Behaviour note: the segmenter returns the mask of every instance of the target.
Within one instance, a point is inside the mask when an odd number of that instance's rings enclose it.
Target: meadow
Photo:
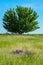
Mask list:
[[[43,65],[43,34],[31,34],[27,35],[29,34],[25,35],[26,34],[22,35],[8,35],[4,34],[6,35],[0,35],[0,65]],[[28,50],[28,53],[24,54],[12,54],[10,53],[17,50]],[[31,51],[31,55],[30,53]]]

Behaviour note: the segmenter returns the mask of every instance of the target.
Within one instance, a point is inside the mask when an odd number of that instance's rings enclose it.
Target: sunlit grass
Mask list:
[[[43,65],[43,35],[0,35],[0,65]],[[16,50],[27,50],[32,53],[34,54],[31,56],[28,54],[17,54],[19,55],[15,54],[9,54],[13,51],[15,51]]]

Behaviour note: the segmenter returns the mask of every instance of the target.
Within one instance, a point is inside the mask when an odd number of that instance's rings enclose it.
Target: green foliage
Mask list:
[[[39,28],[37,19],[38,17],[37,13],[34,11],[33,10],[33,9],[25,7],[18,6],[20,7],[16,6],[18,7],[14,10],[14,9],[7,10],[7,12],[5,12],[3,19],[3,26],[6,30],[7,28],[7,31],[14,33],[18,33],[21,34],[25,32],[28,32],[33,31]]]

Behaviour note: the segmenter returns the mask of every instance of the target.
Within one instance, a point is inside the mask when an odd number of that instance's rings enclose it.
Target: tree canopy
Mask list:
[[[13,33],[17,33],[21,34],[25,32],[30,32],[35,30],[39,28],[37,19],[38,17],[37,12],[35,11],[31,8],[18,6],[17,5],[16,9],[10,9],[6,11],[3,17],[3,27],[9,32]]]

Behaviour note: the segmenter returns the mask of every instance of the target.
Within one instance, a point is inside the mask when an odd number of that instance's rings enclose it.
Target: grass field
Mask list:
[[[40,35],[0,35],[0,65],[43,65],[43,33],[42,35],[38,34]],[[11,54],[12,51],[16,51],[17,50],[27,50],[32,53],[32,55],[28,54]]]

